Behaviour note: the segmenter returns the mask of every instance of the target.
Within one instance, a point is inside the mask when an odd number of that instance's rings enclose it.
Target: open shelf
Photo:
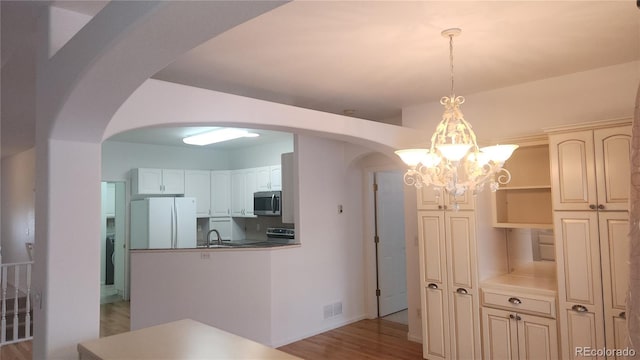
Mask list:
[[[501,187],[494,193],[493,202],[493,211],[494,227],[509,228],[530,228],[553,229],[553,224],[549,153],[548,144],[538,142],[532,145],[522,144],[505,164],[504,168],[511,173],[511,182]]]

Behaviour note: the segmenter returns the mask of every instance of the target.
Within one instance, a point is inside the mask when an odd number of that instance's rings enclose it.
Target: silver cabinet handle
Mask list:
[[[518,305],[522,303],[523,302],[519,299],[515,297],[512,297],[508,299],[508,302],[512,303],[510,304]]]
[[[466,289],[462,288],[459,288],[455,291],[459,294],[468,294],[468,291]]]
[[[620,313],[619,316],[620,318],[625,319],[626,319],[626,312],[624,311]]]
[[[438,286],[436,284],[432,283],[431,283],[427,285],[428,288],[433,289],[438,289]]]
[[[571,309],[577,312],[588,312],[588,310],[585,306],[581,305],[573,305]]]

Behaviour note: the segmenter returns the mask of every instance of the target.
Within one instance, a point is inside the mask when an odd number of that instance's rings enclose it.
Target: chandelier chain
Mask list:
[[[451,98],[453,99],[455,98],[454,83],[454,77],[453,46],[453,34],[449,35],[449,49],[450,55],[449,53],[450,67],[451,88]]]

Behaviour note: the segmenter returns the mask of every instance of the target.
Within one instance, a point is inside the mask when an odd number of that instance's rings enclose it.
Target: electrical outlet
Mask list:
[[[324,319],[327,319],[333,317],[333,306],[331,305],[325,305],[323,309],[324,315]]]
[[[210,259],[210,254],[207,252],[201,252],[200,254],[200,258],[203,260],[208,259]]]
[[[334,316],[341,315],[342,313],[342,302],[338,302],[333,304],[333,314]]]

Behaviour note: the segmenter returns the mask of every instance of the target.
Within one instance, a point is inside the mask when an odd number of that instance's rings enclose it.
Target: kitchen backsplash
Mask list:
[[[246,218],[246,238],[249,239],[263,240],[267,240],[266,232],[267,228],[271,227],[284,228],[294,228],[293,224],[283,224],[281,217],[260,217],[256,218]]]

